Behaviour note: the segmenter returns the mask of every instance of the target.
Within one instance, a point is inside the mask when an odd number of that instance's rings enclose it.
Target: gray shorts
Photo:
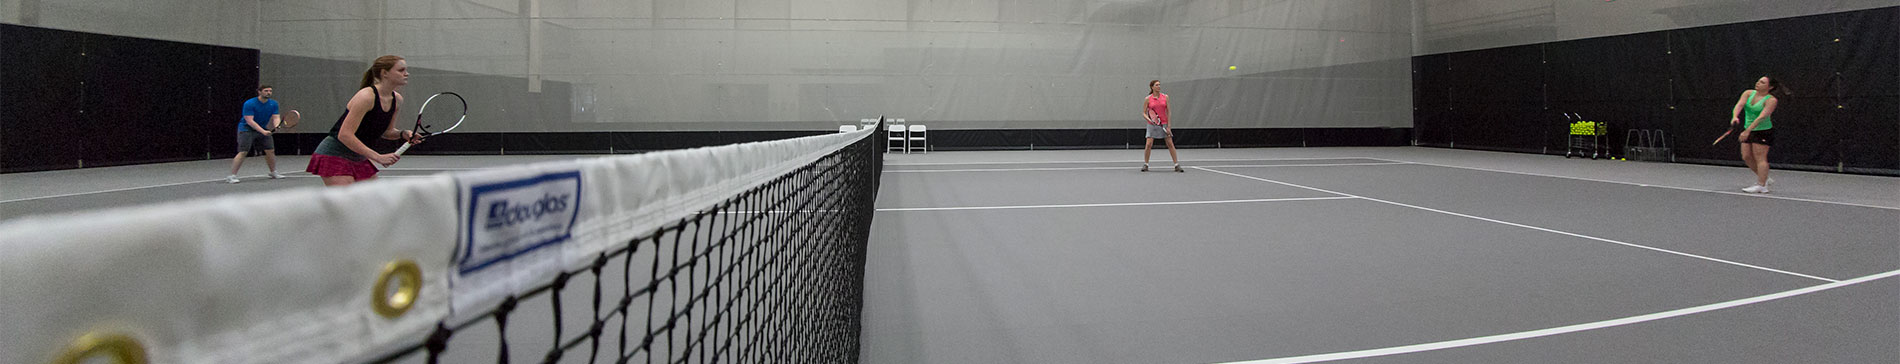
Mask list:
[[[1164,126],[1151,124],[1147,124],[1147,130],[1146,128],[1145,138],[1158,139],[1168,138],[1167,131]]]
[[[242,131],[237,134],[238,153],[242,154],[251,151],[254,146],[260,147],[264,150],[274,150],[274,138],[270,136],[266,136],[259,132],[246,130],[248,131]]]

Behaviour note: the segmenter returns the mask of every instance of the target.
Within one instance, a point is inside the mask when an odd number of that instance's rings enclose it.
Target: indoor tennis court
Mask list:
[[[0,0],[0,363],[1867,363],[1900,362],[1900,134],[1900,0],[1837,1],[1275,0],[818,1],[278,0]]]

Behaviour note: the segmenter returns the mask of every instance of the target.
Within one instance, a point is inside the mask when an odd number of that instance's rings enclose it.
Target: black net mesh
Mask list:
[[[500,364],[526,357],[545,363],[857,363],[865,256],[879,180],[885,137],[867,137],[818,160],[600,254],[590,267],[561,273],[551,282],[507,298],[493,311],[460,323],[440,323],[429,336],[372,362],[461,362],[446,356],[491,358]],[[493,325],[487,339],[464,339],[463,333]],[[509,329],[532,325],[540,337],[525,338]],[[591,304],[577,305],[570,300],[591,298]],[[591,307],[591,312],[572,312],[576,306]]]

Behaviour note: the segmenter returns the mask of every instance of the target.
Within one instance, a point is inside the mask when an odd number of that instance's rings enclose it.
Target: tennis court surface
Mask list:
[[[1741,194],[1751,176],[1741,168],[1563,159],[1557,157],[1405,147],[1394,148],[1183,149],[1185,173],[1173,173],[1161,152],[1152,172],[1139,172],[1138,150],[945,152],[885,155],[864,255],[859,363],[1191,363],[1327,361],[1416,363],[1623,362],[1884,362],[1900,356],[1900,277],[1900,196],[1893,178],[1777,171],[1774,195]],[[233,186],[219,181],[221,160],[6,175],[5,219],[232,194],[291,194],[320,184],[300,173],[279,181],[253,177]],[[538,362],[554,344],[578,343],[556,362],[588,362],[588,342],[610,363],[618,336],[615,304],[627,279],[666,281],[618,267],[630,259],[614,256],[598,278],[576,278],[557,304],[545,296],[523,299],[505,335],[483,318],[451,340],[444,360],[492,360],[504,335],[516,361]],[[663,355],[686,362],[841,358],[769,351],[721,354],[721,342],[737,348],[771,328],[708,320],[721,302],[701,303],[687,293],[668,292],[655,305],[636,300],[633,311],[696,312],[697,321],[679,320],[677,343],[632,350],[636,362]],[[391,181],[574,158],[414,156],[384,175]],[[703,285],[746,308],[747,286],[708,283],[720,270],[678,263]],[[798,215],[795,209],[736,206],[730,212]],[[587,339],[590,312],[605,318],[606,336]],[[605,284],[604,310],[590,295]],[[424,354],[395,357],[398,362],[424,362]],[[286,157],[280,165],[301,166],[300,157]],[[631,254],[639,265],[656,255]],[[666,299],[687,302],[670,311]],[[392,343],[419,344],[414,335]]]
[[[1740,168],[1569,160],[1554,157],[1410,148],[1186,150],[1188,172],[1139,172],[1139,151],[937,153],[889,157],[869,249],[864,347],[866,363],[1182,363],[1333,360],[1406,363],[1639,362],[1884,362],[1900,356],[1892,341],[1900,335],[1900,248],[1896,184],[1893,179],[1777,171],[1778,190],[1770,197],[1740,193],[1752,176]]]

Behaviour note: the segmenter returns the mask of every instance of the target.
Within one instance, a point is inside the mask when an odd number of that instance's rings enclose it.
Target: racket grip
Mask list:
[[[405,143],[397,149],[394,153],[395,155],[400,156],[406,152],[413,144]]]

